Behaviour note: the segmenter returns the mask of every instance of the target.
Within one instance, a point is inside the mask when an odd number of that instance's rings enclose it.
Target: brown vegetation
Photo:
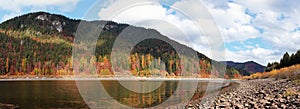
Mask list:
[[[249,76],[245,76],[244,79],[255,79],[268,78],[272,78],[283,79],[287,78],[296,79],[300,79],[300,64],[299,64],[279,69],[278,70],[276,69],[269,72],[262,72],[262,73],[260,72],[253,74]]]

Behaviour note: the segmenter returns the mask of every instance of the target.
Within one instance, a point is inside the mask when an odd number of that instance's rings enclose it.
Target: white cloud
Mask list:
[[[266,62],[278,61],[281,57],[284,52],[288,52],[293,53],[300,48],[300,31],[292,31],[296,28],[300,27],[300,8],[298,5],[300,1],[294,1],[278,0],[274,1],[266,0],[239,0],[232,2],[226,2],[222,6],[227,6],[227,8],[220,8],[220,1],[204,0],[209,9],[214,17],[222,32],[224,35],[225,42],[244,41],[251,38],[255,38],[259,37],[263,39],[259,44],[264,43],[268,45],[267,49],[258,49],[257,43],[254,43],[253,46],[244,45],[243,49],[244,48],[248,48],[246,50],[232,51],[227,50],[227,53],[232,56],[227,56],[227,58],[232,59],[236,61],[253,60],[266,64]],[[246,9],[252,13],[252,14],[256,14],[254,18],[247,14],[245,14]],[[272,54],[268,54],[268,51],[272,53],[276,52],[276,55]],[[260,33],[258,29],[254,28],[258,28],[264,33]],[[262,51],[267,53],[260,52]],[[224,1],[221,2],[224,3]]]
[[[79,1],[80,0],[0,0],[0,10],[4,10],[10,12],[3,17],[2,20],[3,21],[16,16],[24,13],[24,9],[28,9],[32,11],[41,10],[46,10],[50,7],[51,8],[59,9],[59,11],[68,12],[73,10],[71,9],[74,9]]]
[[[63,11],[69,11],[74,7],[75,7],[79,0],[1,0],[0,9],[2,9],[10,11],[19,11],[23,9],[21,8],[28,7],[41,7],[54,6],[58,6]]]
[[[260,28],[264,29],[264,33],[262,35],[264,40],[269,41],[274,48],[279,49],[290,51],[295,51],[300,48],[300,43],[299,45],[300,39],[300,33],[298,32],[294,32],[292,31],[300,25],[296,23],[300,22],[294,19],[294,17],[298,17],[297,16],[296,12],[294,15],[290,15],[290,18],[287,18],[283,20],[277,20],[278,17],[283,13],[279,12],[267,11],[266,12],[259,14],[255,20],[253,21],[253,25],[254,25]]]
[[[119,22],[126,23],[157,29],[163,34],[184,44],[188,45],[196,50],[209,56],[210,58],[211,54],[209,44],[216,45],[220,45],[223,43],[214,43],[222,40],[212,41],[203,35],[204,34],[209,37],[217,36],[215,32],[211,31],[207,33],[202,33],[201,30],[209,29],[213,30],[209,23],[211,14],[223,35],[224,40],[226,43],[235,42],[241,42],[250,39],[257,38],[261,38],[262,42],[250,44],[245,44],[236,51],[231,51],[227,50],[227,58],[235,61],[256,60],[261,63],[279,60],[284,52],[296,52],[296,50],[300,48],[300,31],[294,31],[295,29],[300,27],[300,8],[298,5],[300,1],[294,0],[278,0],[274,1],[266,0],[236,0],[232,2],[228,2],[228,0],[202,0],[206,7],[199,7],[198,0],[181,0],[177,1],[161,0],[107,0],[102,6],[99,15],[101,19],[110,19],[112,13],[118,13],[113,20]],[[4,10],[8,13],[2,17],[2,21],[25,13],[24,10],[36,11],[39,10],[51,10],[53,9],[66,12],[71,12],[77,5],[80,0],[0,0],[0,10]],[[162,1],[170,3],[171,6],[181,9],[187,13],[174,13],[175,10],[164,7],[160,4]],[[193,20],[201,22],[201,26],[206,25],[200,29],[194,24]],[[252,17],[244,12],[248,9],[251,13],[256,14],[256,17]],[[265,43],[269,47],[260,48],[261,43]],[[192,20],[188,19],[184,14],[189,15],[188,17],[195,18]],[[205,13],[206,9],[210,11],[210,13]],[[263,34],[259,32],[263,30]],[[142,21],[147,19],[149,21]],[[127,6],[127,8],[122,7]],[[185,35],[188,37],[183,37]]]
[[[300,27],[300,7],[296,5],[300,3],[300,1],[291,1],[279,0],[275,1],[265,0],[253,0],[249,1],[241,0],[230,2],[223,0],[218,1],[214,0],[202,0],[208,9],[199,7],[193,0],[182,0],[174,3],[172,6],[180,9],[188,13],[183,13],[191,16],[206,26],[202,27],[202,29],[211,28],[209,23],[206,22],[210,20],[209,13],[205,13],[205,10],[209,10],[220,30],[226,43],[235,42],[242,42],[251,39],[262,38],[261,42],[243,45],[242,49],[238,49],[238,51],[232,51],[226,50],[227,60],[242,61],[255,60],[260,63],[265,64],[268,62],[279,60],[282,54],[287,51],[290,52],[294,52],[300,48],[300,31],[292,31],[296,28]],[[158,0],[154,2],[149,0],[141,0],[137,1],[131,0],[126,1],[124,0],[112,0],[107,3],[108,5],[101,9],[98,16],[102,19],[110,19],[110,14],[115,13],[119,13],[113,19],[114,21],[126,23],[157,29],[163,34],[184,44],[187,44],[198,51],[210,56],[211,56],[210,52],[209,44],[216,44],[213,42],[209,42],[200,30],[193,24],[192,20],[186,18],[186,16],[180,13],[171,13],[176,10],[168,9],[160,5]],[[121,7],[134,4],[137,2],[153,2],[145,6],[137,6],[128,8],[124,11]],[[160,21],[167,21],[173,25],[167,25],[163,23],[157,23],[156,21],[138,22],[146,19],[150,19]],[[180,30],[188,36],[188,38],[184,37],[173,30]],[[215,32],[209,32],[206,36],[216,36]],[[267,47],[261,48],[260,45],[265,42]],[[246,14],[246,10],[250,11],[253,15]],[[198,10],[197,12],[189,10]],[[281,21],[277,19],[281,17]],[[122,10],[121,12],[117,10]]]
[[[251,25],[251,21],[254,19],[249,15],[245,14],[245,12],[246,8],[238,4],[226,2],[224,5],[227,4],[226,6],[229,6],[225,9],[221,8],[219,8],[214,4],[216,3],[212,1],[210,2],[205,2],[208,7],[209,10],[214,18],[215,21],[220,27],[221,32],[223,33],[225,42],[243,41],[248,39],[253,38],[259,37],[259,31],[252,26]]]
[[[253,20],[252,26],[254,26],[260,28],[264,30],[264,33],[262,34],[261,35],[264,40],[270,43],[274,49],[277,49],[282,51],[283,52],[287,51],[291,52],[295,52],[296,50],[300,48],[300,32],[293,32],[294,29],[300,26],[300,11],[299,13],[300,8],[298,5],[300,1],[295,0],[291,1],[281,0],[272,1],[268,0],[252,0],[250,1],[240,0],[235,2],[242,5],[250,10],[255,13],[257,13],[257,17]],[[277,19],[281,17],[283,18],[279,19]]]
[[[108,20],[112,20],[118,22],[124,23],[128,23],[134,25],[141,26],[149,28],[153,28],[157,30],[163,34],[179,42],[192,47],[193,46],[197,45],[198,46],[194,48],[198,50],[200,49],[198,48],[203,48],[208,45],[207,39],[205,39],[202,33],[197,26],[195,26],[194,22],[188,19],[184,18],[176,13],[172,13],[175,11],[173,10],[169,10],[167,9],[157,2],[154,2],[143,5],[136,5],[132,6],[128,5],[130,7],[123,11],[121,7],[126,5],[129,1],[119,0],[118,0],[113,2],[108,6],[104,8],[99,12],[99,16],[101,19]],[[150,1],[146,0],[142,0],[139,2],[143,2],[146,3]],[[114,15],[112,19],[111,15],[115,12],[118,13]],[[133,1],[132,5],[133,4],[138,2],[137,1]],[[122,11],[121,12],[117,10],[122,10]],[[129,3],[130,4],[131,0]]]
[[[255,61],[261,64],[266,66],[268,62],[272,62],[276,60],[277,61],[279,56],[280,57],[284,54],[280,52],[282,51],[276,50],[266,49],[257,47],[256,48],[252,48],[248,50],[231,51],[227,49],[226,52],[226,59],[231,61],[240,62]]]
[[[264,12],[266,10],[270,10],[276,12],[295,13],[294,12],[300,8],[298,4],[300,4],[300,1],[294,0],[278,0],[274,1],[266,0],[237,0],[236,3],[243,5],[243,6],[248,8],[254,11],[259,12]]]

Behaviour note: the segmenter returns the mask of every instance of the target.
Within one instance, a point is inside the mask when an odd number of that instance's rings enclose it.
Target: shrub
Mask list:
[[[288,78],[293,79],[293,80],[300,79],[300,64],[297,65],[292,66],[284,68],[283,68],[276,70],[274,70],[270,72],[265,72],[261,73],[259,72],[252,74],[249,76],[242,77],[245,79],[253,79],[270,78],[284,79]]]

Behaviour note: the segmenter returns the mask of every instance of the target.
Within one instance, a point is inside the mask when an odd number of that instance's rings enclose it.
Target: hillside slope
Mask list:
[[[227,66],[229,66],[237,69],[240,73],[241,74],[245,76],[247,75],[248,76],[254,73],[259,72],[263,72],[265,70],[265,66],[259,64],[253,61],[249,61],[247,62],[241,63],[230,61],[226,61]]]
[[[3,53],[0,56],[0,73],[13,75],[18,74],[47,75],[71,75],[79,72],[73,72],[73,65],[78,64],[82,70],[83,69],[95,65],[97,69],[92,71],[82,71],[102,75],[110,75],[116,72],[112,71],[122,72],[127,69],[137,76],[147,76],[152,75],[151,69],[154,65],[158,71],[154,75],[164,75],[163,70],[169,72],[165,75],[182,75],[183,66],[185,66],[185,71],[192,72],[192,75],[198,75],[202,77],[208,77],[212,68],[211,64],[213,60],[200,53],[165,36],[161,35],[158,31],[151,29],[146,29],[141,27],[137,27],[126,24],[120,24],[110,21],[86,21],[70,19],[61,15],[52,14],[44,12],[38,12],[36,13],[31,13],[16,17],[0,24],[0,49]],[[72,49],[74,46],[84,51],[87,48],[82,44],[90,42],[75,42],[79,40],[74,40],[77,28],[80,22],[84,22],[93,25],[97,25],[104,28],[97,40],[94,57],[84,57],[89,54],[82,54],[81,59],[79,60],[74,60],[72,56]],[[137,35],[149,35],[157,37],[165,40],[147,39],[136,45],[135,45],[130,57],[117,57],[123,61],[117,61],[115,66],[112,65],[111,54],[113,45],[116,39],[124,30],[130,28],[131,32],[124,35],[129,35],[132,33],[140,33]],[[189,56],[183,56],[189,58],[188,62],[190,64],[184,65],[180,64],[179,58],[179,54],[188,51],[195,52],[199,60],[190,59]],[[132,44],[132,40],[126,38],[121,38],[121,45]],[[126,69],[117,67],[119,66],[124,66],[129,65]],[[175,50],[174,46],[179,49]],[[82,36],[78,38],[86,38]],[[140,36],[133,36],[137,38]]]

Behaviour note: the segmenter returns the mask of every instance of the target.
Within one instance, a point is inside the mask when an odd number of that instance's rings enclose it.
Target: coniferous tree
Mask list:
[[[280,66],[281,68],[286,67],[288,66],[290,61],[290,57],[288,53],[286,52],[283,57],[280,61]]]
[[[296,64],[300,64],[300,51],[299,49],[295,55],[295,62]]]
[[[297,64],[296,61],[295,53],[294,55],[293,53],[290,57],[290,61],[288,65],[289,66],[291,66]]]

